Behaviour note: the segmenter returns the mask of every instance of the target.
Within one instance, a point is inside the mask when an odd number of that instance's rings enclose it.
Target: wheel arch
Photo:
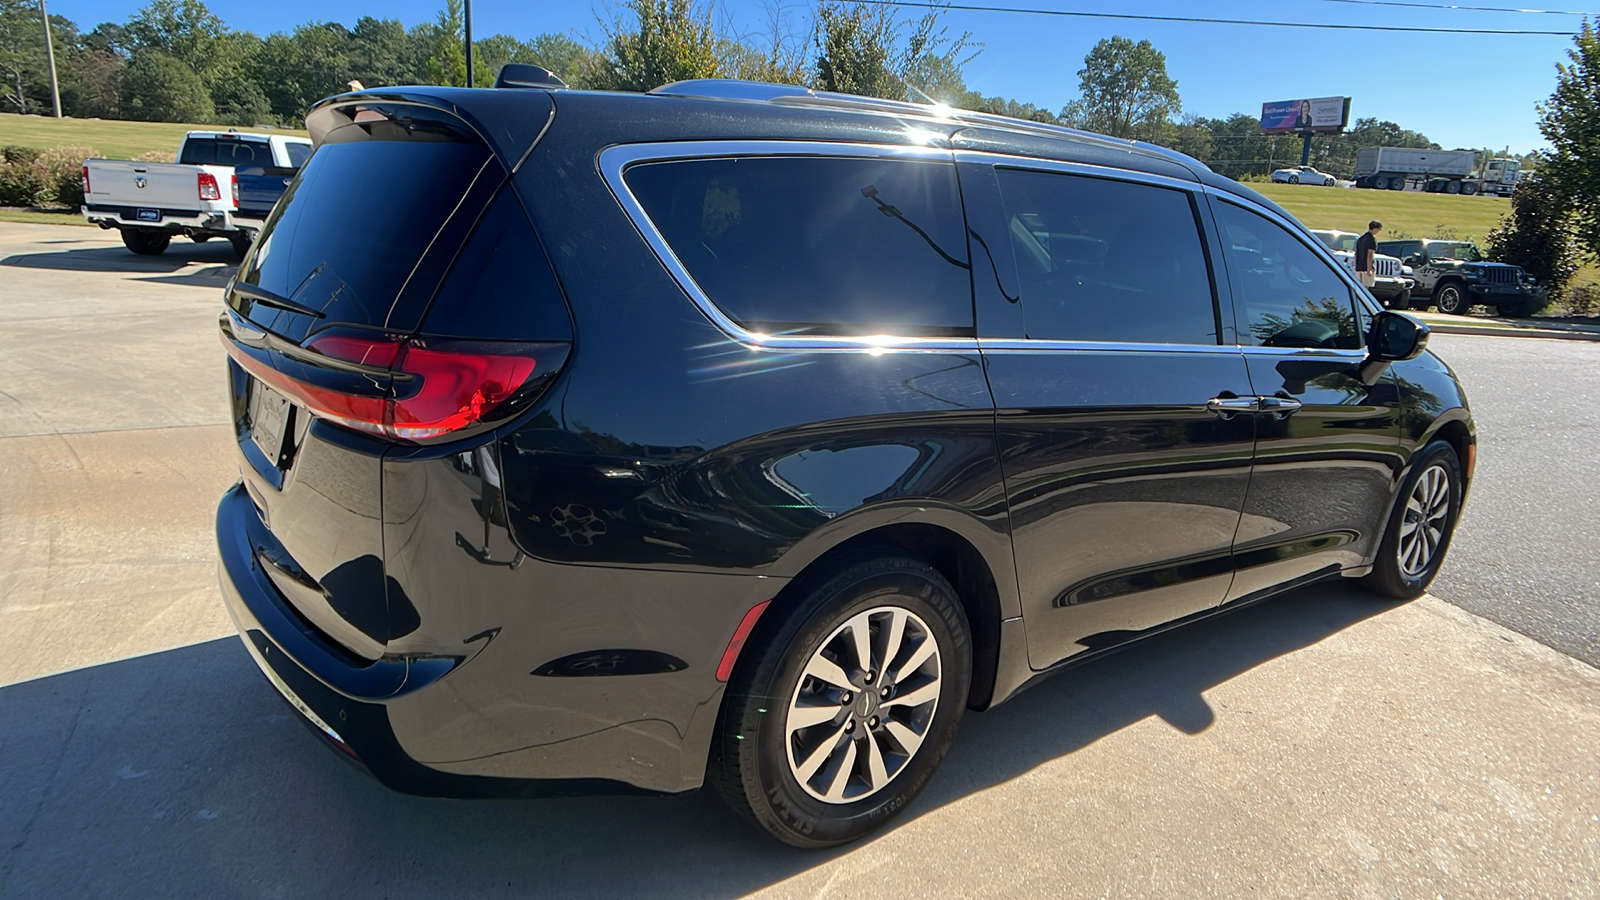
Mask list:
[[[992,702],[1000,657],[1000,635],[1009,587],[1009,599],[1015,604],[1014,568],[1010,558],[998,565],[983,553],[974,541],[943,522],[903,521],[882,522],[850,533],[821,550],[814,547],[808,553],[797,547],[785,559],[802,552],[805,561],[773,599],[757,628],[763,632],[775,627],[790,614],[806,590],[843,560],[878,553],[895,553],[917,557],[939,572],[954,587],[968,619],[973,645],[973,665],[967,707],[982,710]]]

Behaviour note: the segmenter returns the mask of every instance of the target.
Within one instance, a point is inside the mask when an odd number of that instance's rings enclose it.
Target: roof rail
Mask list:
[[[787,97],[808,96],[814,93],[804,86],[732,79],[692,79],[665,84],[649,91],[651,95],[693,98],[769,101]]]
[[[1131,150],[1138,150],[1167,158],[1187,167],[1210,168],[1198,160],[1174,150],[1145,142],[1113,137],[1089,131],[995,114],[949,107],[941,104],[916,103],[809,89],[804,86],[729,79],[698,79],[671,83],[649,91],[651,95],[711,99],[731,99],[881,112],[930,118],[972,125],[986,125],[1052,138],[1068,138]]]
[[[494,88],[566,88],[567,84],[556,74],[545,68],[531,64],[507,63],[501,67]]]

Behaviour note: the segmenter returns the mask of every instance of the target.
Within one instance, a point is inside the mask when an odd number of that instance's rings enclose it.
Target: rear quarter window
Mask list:
[[[954,166],[947,163],[884,159],[757,157],[686,160],[635,165],[627,170],[623,179],[671,250],[708,298],[741,327],[764,333],[833,334],[970,335],[974,333],[967,244]]]

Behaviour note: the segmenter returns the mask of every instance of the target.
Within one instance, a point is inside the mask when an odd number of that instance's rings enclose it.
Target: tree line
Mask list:
[[[775,6],[761,27],[744,31],[715,19],[712,6],[699,0],[631,0],[599,22],[599,38],[585,43],[563,34],[541,34],[527,40],[500,33],[474,41],[474,81],[487,85],[505,62],[527,62],[547,66],[574,87],[643,91],[677,79],[723,77],[801,84],[824,90],[948,105],[1164,144],[1194,155],[1230,177],[1265,174],[1273,166],[1298,161],[1298,141],[1261,135],[1257,117],[1244,112],[1217,119],[1183,115],[1177,82],[1167,74],[1165,56],[1148,42],[1111,37],[1096,44],[1079,72],[1080,96],[1059,109],[971,91],[962,71],[984,49],[970,33],[950,34],[937,9],[912,17],[893,8],[838,0],[818,0],[813,7]],[[466,84],[461,0],[447,0],[435,21],[407,28],[397,20],[362,16],[351,28],[335,22],[312,22],[265,36],[229,28],[202,0],[153,0],[124,23],[100,23],[86,32],[65,16],[50,16],[64,112],[68,116],[227,124],[298,126],[311,103],[359,84],[370,87],[404,84]],[[49,113],[49,81],[38,0],[0,0],[0,107],[9,112]],[[1317,139],[1317,162],[1337,174],[1350,168],[1359,145],[1436,146],[1424,136],[1391,123],[1362,118],[1346,136]]]

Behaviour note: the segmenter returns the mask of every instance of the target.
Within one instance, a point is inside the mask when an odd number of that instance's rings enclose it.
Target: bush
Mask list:
[[[1532,178],[1518,185],[1511,199],[1511,214],[1503,218],[1498,226],[1489,232],[1486,239],[1489,260],[1520,266],[1553,296],[1560,294],[1579,268],[1578,254],[1569,218],[1552,190],[1552,185],[1541,178]]]
[[[35,163],[19,161],[0,165],[0,206],[30,207],[49,202],[51,190],[50,182],[44,169]]]
[[[5,163],[29,163],[37,159],[41,152],[36,149],[19,145],[7,145],[0,149],[0,154],[3,158]]]
[[[154,162],[171,163],[176,161],[176,154],[172,151],[153,150],[151,151],[146,151],[134,157],[132,161],[145,162]]]
[[[84,202],[82,186],[82,165],[85,159],[100,157],[99,151],[86,147],[57,147],[40,154],[36,164],[42,168],[48,180],[50,197],[59,205],[76,208]]]

